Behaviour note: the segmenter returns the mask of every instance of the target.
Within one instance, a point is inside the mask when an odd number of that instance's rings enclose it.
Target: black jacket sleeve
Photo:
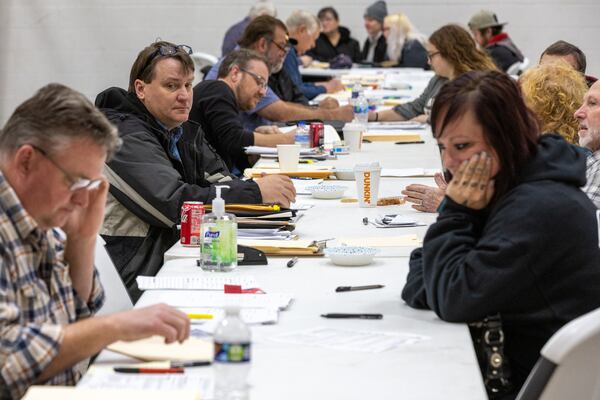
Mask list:
[[[542,247],[532,249],[531,244],[541,240],[539,226],[542,216],[535,206],[515,213],[513,208],[516,204],[504,204],[493,217],[486,221],[486,213],[464,207],[446,197],[446,204],[436,223],[432,225],[425,236],[422,254],[412,253],[409,276],[402,297],[408,304],[417,308],[427,307],[433,310],[441,319],[452,322],[469,322],[479,320],[514,303],[514,298],[535,287],[535,275],[530,268],[543,253]],[[526,231],[521,228],[524,223],[527,227]]]
[[[177,143],[188,167],[184,167],[170,158],[157,138],[149,133],[143,124],[138,124],[134,118],[127,124],[119,124],[123,141],[122,147],[108,164],[111,170],[154,209],[171,221],[171,227],[179,221],[181,207],[184,201],[201,201],[207,204],[215,197],[215,186],[206,180],[204,164],[211,161],[208,145],[204,146],[201,137],[195,138],[193,142]],[[229,178],[228,171],[224,171],[223,178],[232,180],[219,183],[230,186],[229,190],[223,191],[223,197],[227,203],[260,203],[262,200],[258,186],[255,182]],[[118,191],[111,191],[129,210],[151,225],[165,226],[165,224],[149,216],[149,208],[132,200],[131,195]],[[191,161],[192,154],[195,154],[195,159]],[[187,151],[191,147],[196,151]],[[202,152],[208,152],[205,156]]]
[[[242,124],[234,97],[230,94],[224,91],[229,89],[223,87],[218,93],[214,92],[197,100],[193,111],[190,115],[190,118],[201,124],[207,136],[207,139],[221,157],[226,161],[227,165],[230,169],[235,165],[241,171],[250,166],[244,148],[245,147],[254,145],[254,133],[245,129]]]

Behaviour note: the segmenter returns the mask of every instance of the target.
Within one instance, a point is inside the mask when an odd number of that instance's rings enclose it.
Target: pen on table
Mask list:
[[[426,142],[421,140],[422,141],[408,141],[404,142],[404,141],[395,142],[395,144],[399,145],[406,144],[423,144]]]
[[[170,367],[173,368],[185,368],[203,366],[210,366],[212,363],[209,361],[192,361],[190,362],[171,362]]]
[[[193,313],[187,313],[188,318],[193,319],[213,319],[213,315],[211,314]]]
[[[314,161],[309,159],[302,159],[304,160],[299,160],[299,163],[310,164],[314,163]]]
[[[383,288],[386,286],[379,284],[375,285],[355,286],[343,286],[337,287],[335,291],[338,292],[343,292],[354,291],[363,290],[376,289]]]
[[[142,368],[120,367],[113,368],[114,372],[122,373],[145,374],[143,373],[152,374],[162,374],[179,373],[183,373],[184,369],[179,367],[165,368]]]
[[[290,268],[294,266],[298,261],[298,257],[293,257],[292,259],[287,262],[287,268]]]
[[[320,316],[325,318],[342,319],[348,319],[352,318],[363,319],[382,319],[384,315],[380,314],[367,314],[361,313],[357,314],[347,313],[329,313],[327,314],[323,314]]]

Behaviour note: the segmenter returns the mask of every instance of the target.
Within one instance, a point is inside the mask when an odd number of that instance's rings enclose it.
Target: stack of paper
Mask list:
[[[240,318],[247,324],[273,324],[278,322],[279,310],[275,308],[244,308],[240,310]],[[191,320],[193,324],[205,324],[208,322],[219,322],[224,316],[226,311],[222,308],[208,307],[179,307],[180,310],[189,314],[207,314],[213,316],[212,320],[200,319]]]
[[[246,239],[239,239],[238,244],[258,249],[264,252],[268,255],[314,255],[319,253],[319,247],[314,241],[308,240],[287,240],[283,241],[279,240],[266,241]]]
[[[202,339],[194,337],[190,337],[182,343],[177,342],[169,344],[165,344],[163,336],[153,336],[148,338],[129,342],[121,341],[115,342],[108,346],[108,350],[144,361],[212,361],[214,349],[212,340]]]
[[[245,288],[252,288],[258,286],[254,277],[248,276],[233,275],[223,276],[211,276],[168,276],[164,277],[140,276],[136,278],[139,290],[157,290],[161,289],[180,290],[223,290],[224,285],[239,285]]]
[[[416,130],[425,129],[427,126],[427,124],[411,121],[396,121],[392,122],[368,122],[368,130]]]
[[[287,230],[283,230],[279,228],[259,229],[247,229],[239,228],[237,232],[238,239],[242,239],[269,240],[290,240],[296,237],[292,232]]]
[[[420,141],[422,140],[421,135],[410,131],[393,130],[381,129],[370,129],[363,134],[363,138],[372,141],[388,141],[407,142]]]
[[[260,155],[267,154],[277,155],[277,148],[273,147],[249,146],[245,148],[246,154],[256,155]],[[300,155],[318,155],[320,151],[316,148],[300,148]]]
[[[210,291],[174,290],[163,290],[152,292],[152,296],[142,296],[135,306],[146,306],[159,303],[165,303],[174,307],[181,308],[188,308],[192,307],[201,308],[207,307],[212,308],[222,308],[230,306],[235,306],[243,309],[250,308],[285,309],[290,305],[293,298],[292,294],[280,293],[252,294],[226,294],[222,292]]]
[[[307,164],[309,165],[299,165],[297,170],[289,172],[287,171],[281,171],[278,163],[262,163],[259,167],[249,168],[244,171],[244,176],[251,178],[259,177],[265,174],[269,175],[274,174],[284,175],[292,177],[326,178],[333,174],[333,166],[317,165]]]
[[[406,227],[425,226],[425,223],[421,223],[412,217],[393,214],[389,215],[381,215],[375,218],[373,225],[379,228],[395,228]]]
[[[189,389],[185,390],[181,389],[184,385],[174,384],[167,389],[156,392],[150,389],[146,389],[146,385],[141,385],[141,387],[133,390],[130,385],[123,385],[118,389],[108,387],[100,388],[71,387],[53,386],[31,386],[23,398],[23,400],[78,400],[82,399],[91,400],[103,400],[107,399],[116,400],[129,400],[133,399],[156,400],[172,399],[185,400],[200,400],[201,396],[197,389]],[[151,380],[157,376],[143,376],[144,382]],[[134,379],[139,381],[144,374],[136,374]]]

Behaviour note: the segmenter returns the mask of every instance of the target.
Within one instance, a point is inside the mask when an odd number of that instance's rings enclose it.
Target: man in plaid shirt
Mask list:
[[[75,384],[87,367],[89,357],[116,340],[134,340],[153,335],[163,335],[167,342],[182,341],[189,336],[189,320],[186,315],[165,305],[161,305],[98,317],[92,317],[104,301],[103,290],[93,263],[96,236],[103,218],[109,183],[102,174],[105,160],[113,154],[119,144],[116,128],[81,94],[61,85],[51,84],[41,89],[31,98],[17,108],[0,133],[0,398],[20,398],[31,384]]]
[[[592,154],[588,156],[586,174],[587,180],[586,184],[582,189],[599,209],[600,207],[600,81],[596,81],[589,89],[584,98],[582,106],[576,111],[575,116],[580,121],[579,140],[580,145],[591,150]]]

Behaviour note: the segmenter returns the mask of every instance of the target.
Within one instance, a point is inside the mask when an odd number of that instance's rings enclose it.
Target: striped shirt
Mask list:
[[[600,150],[599,150],[588,156],[587,161],[586,175],[587,179],[586,185],[582,189],[592,201],[598,209],[600,206]]]
[[[63,326],[91,316],[104,302],[104,293],[95,270],[92,292],[87,304],[79,299],[72,285],[68,266],[64,262],[64,241],[59,230],[42,230],[22,206],[15,192],[0,171],[0,399],[20,398],[58,353],[64,333]],[[45,384],[62,385],[74,385],[85,371],[89,361],[84,360],[48,380]]]

